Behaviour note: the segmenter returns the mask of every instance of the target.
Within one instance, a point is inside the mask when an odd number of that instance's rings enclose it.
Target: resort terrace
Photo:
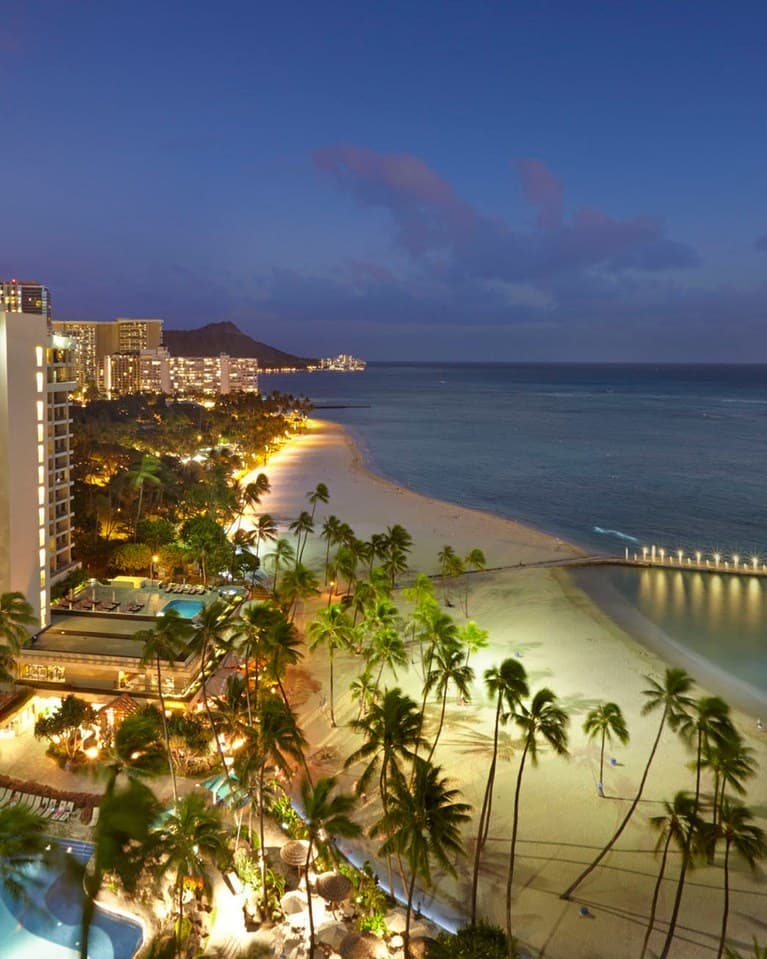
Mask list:
[[[55,611],[50,625],[35,636],[17,657],[18,682],[41,691],[98,695],[108,691],[129,691],[135,695],[154,698],[158,695],[156,667],[140,665],[145,645],[134,637],[137,632],[153,628],[158,616],[170,607],[191,620],[209,603],[220,597],[219,590],[196,588],[194,593],[169,591],[155,582],[118,580],[106,585],[91,583],[71,602],[71,608],[61,606]],[[189,699],[197,688],[199,675],[199,656],[187,649],[172,665],[162,663],[163,694],[183,700]],[[114,604],[114,609],[104,608]]]

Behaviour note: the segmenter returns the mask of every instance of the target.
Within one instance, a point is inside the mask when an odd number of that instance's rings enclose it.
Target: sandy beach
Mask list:
[[[678,790],[695,788],[690,755],[674,733],[665,733],[638,810],[614,851],[566,903],[558,897],[613,833],[637,788],[660,718],[640,715],[646,674],[660,679],[667,665],[613,622],[572,584],[565,571],[524,566],[576,554],[575,548],[527,526],[428,498],[388,482],[366,470],[358,450],[340,426],[313,420],[310,431],[292,441],[264,468],[273,486],[260,507],[277,518],[282,532],[307,504],[306,495],[321,481],[329,486],[330,503],[318,505],[316,526],[330,513],[349,523],[361,539],[398,522],[413,535],[412,569],[434,574],[439,550],[448,543],[462,556],[476,546],[484,551],[489,567],[509,567],[470,576],[469,616],[490,633],[490,647],[471,659],[476,676],[470,704],[448,700],[447,725],[434,755],[478,816],[490,757],[493,711],[482,681],[483,671],[511,656],[521,656],[533,691],[550,686],[571,716],[569,761],[543,749],[538,766],[526,768],[520,803],[520,829],[513,904],[515,934],[529,953],[558,959],[639,956],[658,865],[652,852],[657,837],[648,822]],[[347,687],[363,668],[355,656],[336,658],[336,729],[331,728],[327,712],[328,674],[326,653],[317,652],[302,663],[321,687],[300,707],[301,722],[322,775],[336,774],[357,742],[344,725],[357,713]],[[516,730],[506,726],[479,894],[480,914],[502,926],[513,792],[520,750]],[[721,855],[716,865],[697,868],[689,877],[672,956],[715,956],[723,904]],[[737,860],[732,865],[728,943],[747,951],[754,935],[764,942],[767,889]],[[589,708],[607,700],[618,702],[630,727],[631,743],[606,752],[616,760],[605,771],[605,799],[597,794],[599,744],[587,740],[580,727]],[[467,855],[456,880],[443,876],[432,891],[419,896],[423,910],[453,925],[465,920],[469,903],[473,828],[465,831]],[[767,735],[756,727],[755,716],[734,713],[735,724],[755,752],[762,771],[751,783],[747,802],[767,830]],[[655,956],[662,944],[676,886],[678,856],[673,856],[663,888],[650,954]],[[385,681],[419,699],[423,685],[416,668]],[[324,542],[318,541],[304,559],[319,569],[324,558]],[[379,808],[371,799],[361,811],[361,822],[372,823]],[[372,859],[376,844],[364,840],[353,855]],[[353,769],[339,777],[347,789],[356,781]],[[457,602],[451,612],[459,624],[466,622]]]

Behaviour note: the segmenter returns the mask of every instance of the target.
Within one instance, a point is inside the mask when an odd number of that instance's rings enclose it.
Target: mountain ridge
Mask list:
[[[166,329],[164,333],[165,345],[171,355],[192,357],[207,356],[216,356],[223,353],[233,357],[256,357],[261,368],[303,368],[316,362],[314,358],[299,357],[255,340],[230,321],[223,321],[207,324],[194,330],[176,330]]]

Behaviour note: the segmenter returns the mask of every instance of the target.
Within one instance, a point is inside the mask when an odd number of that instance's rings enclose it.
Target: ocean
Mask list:
[[[589,552],[618,554],[647,545],[767,561],[767,505],[764,494],[767,469],[767,366],[689,366],[370,363],[365,373],[321,373],[262,376],[261,387],[309,396],[321,417],[341,423],[354,435],[374,471],[421,493],[523,521],[575,543]],[[586,570],[574,577],[577,584],[641,638],[704,672],[715,687],[717,672],[743,685],[742,703],[767,702],[767,581],[745,581],[727,577],[617,569]]]

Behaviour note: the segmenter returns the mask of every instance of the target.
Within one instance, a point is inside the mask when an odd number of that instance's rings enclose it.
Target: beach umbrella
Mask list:
[[[307,908],[307,901],[305,893],[300,890],[291,890],[284,895],[281,899],[280,904],[282,911],[286,916],[300,913]]]
[[[322,874],[317,878],[316,886],[317,891],[322,898],[332,904],[344,901],[349,895],[352,889],[352,881],[347,877],[337,872],[327,872]]]
[[[339,948],[340,955],[345,959],[388,959],[388,948],[384,942],[371,934],[361,934],[351,931],[342,941]]]
[[[280,848],[280,857],[283,862],[299,869],[304,868],[306,864],[307,855],[309,848],[309,842],[306,840],[289,840]]]

